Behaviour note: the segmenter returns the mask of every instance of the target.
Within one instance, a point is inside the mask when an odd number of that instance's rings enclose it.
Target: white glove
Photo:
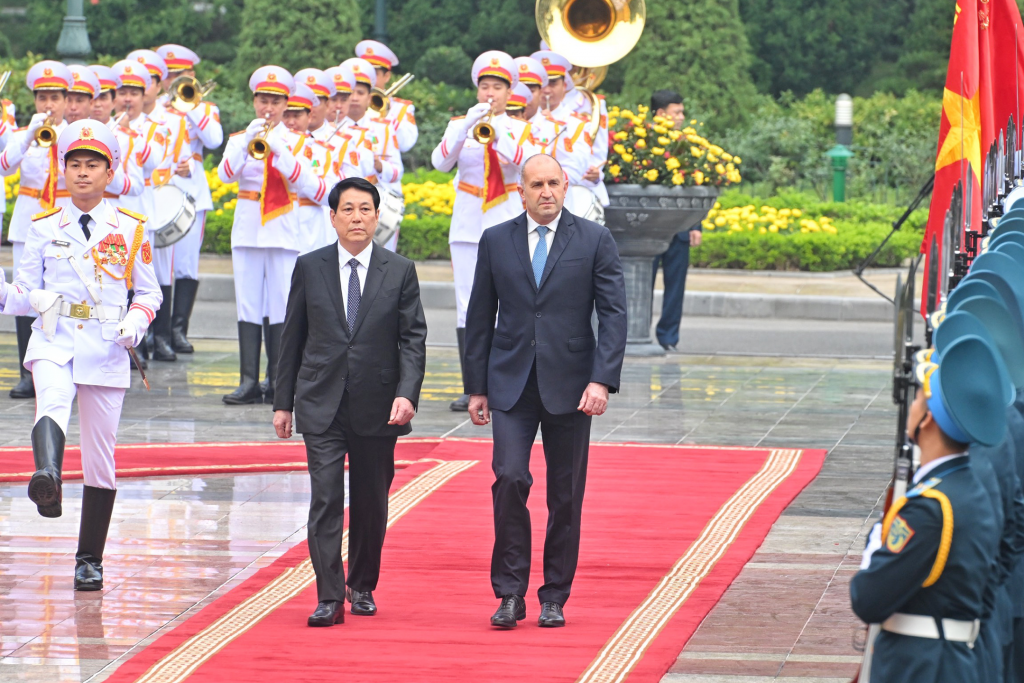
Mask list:
[[[249,142],[261,132],[265,126],[267,122],[264,118],[259,118],[253,120],[247,127],[245,133],[245,139],[247,143]]]
[[[34,136],[34,133],[43,126],[49,115],[45,113],[36,113],[31,119],[27,127],[27,130],[30,136]]]
[[[487,103],[478,103],[469,109],[466,115],[465,122],[467,130],[473,127],[491,111],[491,104]]]
[[[270,150],[276,156],[281,156],[290,151],[290,148],[284,139],[284,134],[281,128],[276,128],[267,136],[267,143]]]
[[[120,346],[127,348],[135,347],[137,344],[136,338],[138,334],[138,330],[134,324],[127,320],[123,320],[120,324],[117,330],[118,335],[115,341]]]
[[[6,302],[7,291],[6,274],[4,269],[0,266],[0,305],[5,304]]]

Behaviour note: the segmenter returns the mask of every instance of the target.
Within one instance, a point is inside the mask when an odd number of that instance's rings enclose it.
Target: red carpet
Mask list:
[[[544,524],[546,520],[543,457],[538,446],[533,457],[534,488],[530,500],[534,529],[533,562],[527,621],[511,632],[492,630],[487,621],[496,606],[488,579],[492,539],[490,442],[448,439],[431,452],[430,458],[448,462],[411,464],[395,481],[381,583],[375,594],[381,612],[374,618],[348,616],[346,624],[328,629],[309,629],[304,622],[317,603],[304,543],[128,660],[108,682],[335,681],[414,682],[449,681],[659,681],[698,625],[764,539],[775,519],[820,469],[825,452],[595,444],[591,450],[580,562],[564,629],[541,629],[536,626]]]
[[[217,474],[301,470],[307,467],[304,443],[299,441],[262,442],[182,443],[117,445],[115,455],[118,477],[144,477],[199,474]],[[34,471],[32,451],[30,447],[0,448],[0,482],[28,481]],[[442,440],[434,438],[399,439],[395,460],[414,461],[427,456]],[[63,479],[68,482],[82,479],[81,452],[77,446],[68,447],[65,453]]]

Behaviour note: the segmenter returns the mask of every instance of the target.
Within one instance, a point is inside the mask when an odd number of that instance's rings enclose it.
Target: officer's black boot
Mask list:
[[[461,371],[463,382],[465,375],[465,347],[466,341],[465,328],[456,328]],[[464,412],[468,410],[469,402],[469,396],[464,394],[459,398],[451,402],[449,407],[452,412]]]
[[[27,316],[16,316],[15,320],[20,372],[20,379],[18,383],[10,392],[10,397],[14,399],[30,399],[35,397],[35,391],[31,372],[24,367],[24,360],[31,335],[34,318]]]
[[[103,589],[103,573],[102,560],[117,490],[94,487],[86,485],[83,490],[83,495],[78,550],[76,554],[76,563],[74,585],[75,591],[97,591]]]
[[[62,513],[62,486],[61,477],[66,437],[59,425],[51,417],[43,416],[34,425],[31,435],[33,454],[37,471],[31,477],[28,488],[28,498],[36,504],[40,515],[50,518],[60,517]]]
[[[174,287],[174,293],[173,310],[171,320],[171,328],[172,344],[174,352],[189,354],[194,353],[194,348],[187,338],[189,324],[199,284],[198,280],[188,279],[176,279]]]
[[[238,328],[240,363],[240,385],[235,391],[223,397],[224,403],[231,405],[239,405],[261,403],[263,395],[259,384],[259,375],[262,325],[238,321]]]
[[[146,363],[151,357],[151,353],[154,342],[154,337],[153,324],[151,323],[137,348],[138,348],[140,358],[143,360],[144,366],[148,367],[148,363]]]
[[[275,392],[276,384],[276,373],[280,350],[282,334],[284,325],[280,324],[268,325],[265,331],[265,337],[268,360],[267,369],[267,385],[264,391],[264,403],[273,405]]]
[[[264,317],[262,323],[262,327],[264,343],[268,350],[268,358],[267,367],[264,375],[265,379],[260,384],[261,391],[266,395],[267,392],[271,390],[270,385],[270,381],[273,371],[271,365],[271,360],[269,354],[269,341],[270,329],[269,317]]]
[[[157,312],[152,324],[154,346],[152,350],[152,356],[154,360],[171,362],[176,361],[176,355],[172,345],[171,332],[171,312],[172,286],[161,286],[163,302]]]

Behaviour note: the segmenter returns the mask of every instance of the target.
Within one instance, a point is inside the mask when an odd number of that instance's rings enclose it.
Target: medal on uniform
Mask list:
[[[100,264],[116,266],[128,266],[128,249],[124,238],[121,234],[111,233],[104,238],[98,246],[96,256]]]

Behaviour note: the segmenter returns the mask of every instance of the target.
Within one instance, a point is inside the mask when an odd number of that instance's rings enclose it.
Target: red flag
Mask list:
[[[273,167],[274,153],[268,153],[264,165],[264,175],[262,189],[260,194],[261,224],[264,225],[271,220],[288,213],[293,209],[293,203],[286,181],[280,172]]]
[[[58,161],[58,152],[57,143],[52,143],[49,149],[48,156],[48,171],[40,197],[40,204],[44,210],[52,209],[55,204],[59,174]]]
[[[926,257],[925,280],[922,296],[922,312],[926,311],[931,287],[938,287],[928,276],[942,261],[943,225],[954,189],[959,181],[971,198],[970,213],[959,226],[961,238],[968,222],[972,231],[981,231],[982,209],[981,180],[985,155],[998,135],[1004,135],[1009,117],[1013,115],[1016,131],[1020,130],[1020,113],[1024,98],[1024,28],[1015,0],[956,0],[950,57],[944,90],[935,169],[935,181],[922,249]]]
[[[491,208],[500,204],[506,200],[508,195],[499,156],[492,141],[487,144],[485,152],[485,168],[484,175],[485,183],[482,210],[484,212]]]

